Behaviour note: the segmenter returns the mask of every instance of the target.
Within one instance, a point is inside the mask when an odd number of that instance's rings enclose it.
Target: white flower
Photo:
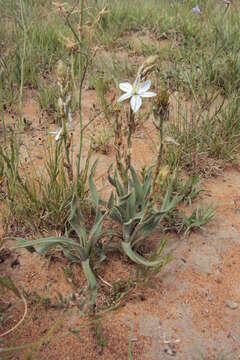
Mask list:
[[[139,110],[142,104],[142,98],[152,97],[156,96],[156,93],[147,91],[151,88],[151,82],[152,81],[148,80],[143,83],[141,83],[137,78],[132,86],[129,82],[119,83],[119,88],[124,92],[125,92],[118,100],[118,102],[121,102],[127,99],[131,98],[130,102],[132,110],[135,113]]]
[[[49,134],[55,135],[55,139],[57,142],[60,138],[62,134],[63,130],[62,126],[58,131],[49,132],[51,133]],[[72,115],[71,108],[68,109],[67,120],[66,127],[69,128],[71,124],[73,119],[72,120]],[[65,115],[66,113],[66,105],[62,100],[60,97],[58,101],[59,107],[63,106]]]
[[[193,8],[192,9],[193,14],[194,13],[201,14],[201,9],[200,11],[199,5],[197,5]]]
[[[50,132],[50,134],[55,135],[55,140],[58,141],[59,140],[62,133],[63,132],[63,128],[61,128],[57,131]]]
[[[63,127],[62,127],[57,131],[50,132],[50,134],[55,135],[55,140],[57,141],[59,140],[61,136],[63,131]],[[68,120],[66,124],[66,128],[68,129],[71,128],[72,116],[70,111],[68,114]]]

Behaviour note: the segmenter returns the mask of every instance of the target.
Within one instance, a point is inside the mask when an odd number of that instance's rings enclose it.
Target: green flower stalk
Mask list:
[[[164,131],[164,123],[169,120],[169,95],[166,89],[159,91],[159,92],[154,103],[153,111],[154,119],[154,124],[159,133],[159,143],[157,159],[154,172],[153,178],[153,182],[152,191],[153,189],[152,197],[157,194],[158,180],[161,167],[163,151]]]
[[[125,187],[127,187],[127,183],[128,181],[126,176],[126,172],[124,164],[124,157],[122,151],[121,151],[123,146],[124,146],[123,142],[122,125],[122,118],[119,110],[115,110],[115,122],[114,133],[115,137],[114,141],[115,153],[115,157],[117,170]]]
[[[58,107],[61,120],[61,128],[56,132],[52,132],[55,136],[56,142],[60,142],[59,147],[63,141],[65,151],[66,163],[65,165],[67,169],[68,175],[70,182],[73,182],[73,173],[72,166],[70,158],[71,136],[68,131],[69,128],[72,122],[72,111],[71,109],[72,95],[70,83],[70,77],[68,69],[66,65],[60,60],[57,65],[56,73],[59,92]]]

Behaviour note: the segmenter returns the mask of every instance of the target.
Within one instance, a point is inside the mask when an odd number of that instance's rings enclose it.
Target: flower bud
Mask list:
[[[58,106],[61,113],[65,112],[64,111],[64,105],[62,99],[63,98],[59,98],[58,101]]]
[[[57,76],[57,79],[61,85],[62,84],[64,83],[66,78],[67,78],[67,72],[68,74],[67,68],[63,61],[61,60],[59,60],[57,64],[56,72]]]
[[[71,94],[69,93],[66,98],[65,104],[66,102],[66,107],[68,107],[70,105],[71,101]]]

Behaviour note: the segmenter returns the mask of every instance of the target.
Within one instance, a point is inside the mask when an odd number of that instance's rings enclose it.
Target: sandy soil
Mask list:
[[[115,311],[107,313],[100,320],[104,342],[104,348],[100,349],[90,327],[80,328],[87,322],[80,310],[73,306],[67,310],[45,309],[30,302],[27,318],[21,330],[1,342],[1,346],[31,343],[44,337],[52,326],[56,326],[55,333],[42,343],[34,358],[39,359],[128,359],[128,347],[131,340],[134,359],[166,359],[174,356],[178,359],[201,359],[201,353],[207,359],[218,359],[221,354],[228,355],[227,359],[238,359],[240,339],[240,319],[239,315],[240,297],[239,274],[240,248],[239,232],[240,226],[240,207],[239,170],[230,168],[221,176],[204,182],[205,193],[202,197],[204,202],[211,203],[216,207],[216,218],[200,232],[192,233],[188,238],[170,236],[167,248],[172,251],[174,260],[166,266],[154,280],[134,291],[125,304]],[[62,267],[68,265],[60,258],[50,263],[46,260],[22,250],[17,257],[19,265],[10,267],[17,255],[13,254],[0,265],[1,272],[8,273],[18,285],[29,291],[37,290],[42,296],[48,294],[53,300],[58,291],[65,297],[75,290],[73,284],[65,277]],[[124,278],[133,271],[132,265],[119,262],[116,255],[99,272],[110,285],[119,278]],[[75,268],[74,272],[79,286],[83,286],[84,280],[79,270]],[[23,306],[12,299],[16,313],[20,319]],[[7,328],[15,322],[11,320],[4,326]],[[100,290],[101,295],[110,290],[106,288]],[[22,355],[15,355],[15,359],[23,359]],[[73,334],[69,329],[80,329]],[[104,288],[104,284],[100,283],[100,287]]]

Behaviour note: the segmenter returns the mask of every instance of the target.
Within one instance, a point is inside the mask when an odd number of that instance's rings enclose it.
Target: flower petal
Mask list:
[[[57,133],[55,139],[57,142],[59,140],[63,130],[62,127]]]
[[[58,131],[52,131],[48,133],[55,136],[55,140],[58,141],[63,130],[61,127]]]
[[[123,82],[125,83],[121,83],[120,82],[119,87],[122,91],[127,93],[132,91],[133,87],[132,86],[129,82]]]
[[[192,12],[195,13],[201,14],[201,11],[198,5],[196,5],[193,9],[192,7]]]
[[[133,95],[129,92],[127,93],[126,93],[119,97],[120,98],[116,101],[121,102],[131,97]]]
[[[142,101],[141,96],[137,95],[133,95],[135,96],[132,96],[131,100],[130,104],[131,102],[131,107],[133,112],[136,113],[140,108],[142,104]]]
[[[73,121],[72,116],[71,109],[69,109],[68,116],[68,120],[67,118],[68,123],[72,123],[72,119]]]
[[[151,80],[147,80],[147,82],[146,80],[140,88],[138,92],[139,95],[141,95],[150,89],[151,85]]]
[[[142,94],[141,93],[141,97],[146,97],[144,98],[152,97],[156,96],[156,93],[152,92],[146,92]]]

